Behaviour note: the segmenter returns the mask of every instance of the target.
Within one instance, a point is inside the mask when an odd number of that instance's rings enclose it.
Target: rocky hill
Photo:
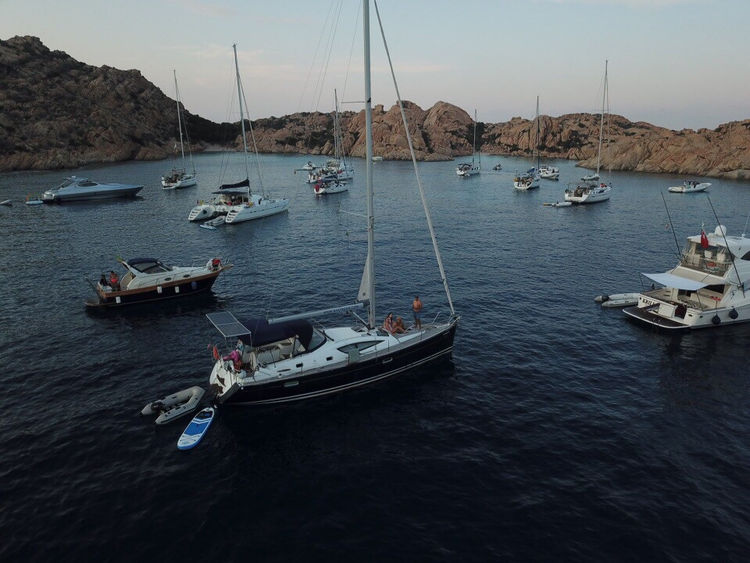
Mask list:
[[[97,68],[77,61],[60,51],[50,51],[39,39],[26,36],[0,41],[0,170],[71,168],[89,163],[141,159],[161,159],[172,155],[178,134],[175,116],[175,102],[135,70],[120,70],[105,66]],[[750,179],[750,120],[725,124],[713,129],[674,131],[613,115],[608,118],[608,133],[602,156],[602,168]],[[449,103],[439,102],[425,111],[411,102],[404,102],[414,145],[419,160],[447,160],[472,153],[473,120],[467,112]],[[260,152],[326,154],[333,153],[333,115],[325,113],[309,112],[259,119],[252,124]],[[598,141],[599,114],[570,114],[557,117],[540,116],[542,157],[573,159],[588,167],[595,167]],[[496,155],[531,155],[535,142],[535,121],[516,117],[505,123],[479,123],[476,131],[482,153]],[[387,159],[410,159],[398,106],[385,110],[384,105],[373,107],[374,153]],[[194,151],[241,148],[239,123],[215,123],[185,111],[185,116]],[[364,111],[341,114],[345,153],[364,157]]]

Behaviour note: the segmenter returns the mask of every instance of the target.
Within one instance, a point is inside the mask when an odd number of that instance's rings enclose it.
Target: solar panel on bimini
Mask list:
[[[219,332],[226,338],[249,334],[252,332],[246,327],[230,312],[218,312],[206,314],[206,316]]]

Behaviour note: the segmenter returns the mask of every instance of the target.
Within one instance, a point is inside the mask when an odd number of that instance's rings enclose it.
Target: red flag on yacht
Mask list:
[[[706,234],[704,230],[702,228],[701,235],[701,247],[705,249],[709,247],[709,242]]]

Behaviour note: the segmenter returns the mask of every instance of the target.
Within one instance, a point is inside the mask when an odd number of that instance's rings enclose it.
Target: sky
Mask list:
[[[604,67],[607,59],[610,112],[671,129],[714,128],[723,123],[750,118],[750,32],[750,0],[380,0],[378,4],[401,95],[426,110],[440,100],[455,104],[484,122],[499,123],[517,116],[533,119],[538,95],[541,114],[555,116],[578,112],[598,112],[602,102]],[[0,0],[0,40],[23,34],[38,37],[49,49],[63,51],[84,64],[137,70],[169,96],[175,98],[173,70],[177,73],[181,98],[187,110],[216,122],[235,121],[233,43],[237,43],[240,71],[251,118],[281,116],[300,111],[333,111],[335,88],[343,110],[362,110],[363,91],[361,2],[357,0],[65,0]],[[375,12],[371,4],[373,104],[393,105],[397,100],[387,64]]]

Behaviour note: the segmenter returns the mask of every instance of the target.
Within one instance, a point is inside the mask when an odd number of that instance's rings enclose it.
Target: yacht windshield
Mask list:
[[[326,340],[326,336],[316,329],[313,329],[311,338],[310,343],[307,349],[310,351],[314,350],[321,346]]]

